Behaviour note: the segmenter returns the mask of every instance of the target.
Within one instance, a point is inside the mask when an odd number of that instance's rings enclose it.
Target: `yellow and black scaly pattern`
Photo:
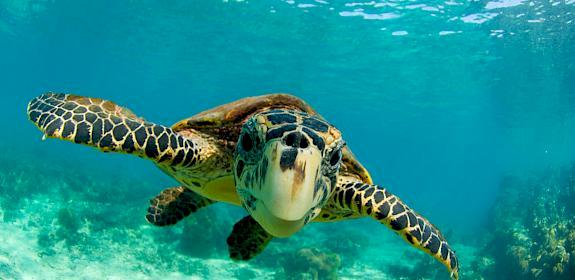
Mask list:
[[[340,210],[340,217],[365,216],[372,217],[393,230],[405,240],[415,247],[433,256],[447,267],[451,274],[452,278],[458,279],[459,265],[456,255],[438,229],[426,219],[410,208],[396,196],[392,194],[385,188],[376,185],[366,184],[350,177],[341,176],[331,201],[330,206]]]
[[[160,164],[183,167],[191,167],[201,160],[201,147],[191,139],[176,133],[170,128],[144,121],[127,109],[105,100],[67,94],[47,93],[33,99],[29,104],[27,112],[29,117],[47,137],[58,138],[95,147],[105,152],[112,151],[133,154],[153,160]]]
[[[157,196],[150,200],[150,205],[145,219],[152,224],[158,226],[168,226],[173,225],[196,211],[215,202],[214,201],[202,196],[183,186],[179,186],[166,189],[160,192]]]

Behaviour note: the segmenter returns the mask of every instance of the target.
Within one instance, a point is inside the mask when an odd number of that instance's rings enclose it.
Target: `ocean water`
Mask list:
[[[175,226],[163,229],[147,224],[144,218],[149,200],[161,190],[178,184],[150,163],[129,155],[101,153],[94,149],[54,139],[42,140],[42,135],[26,117],[26,104],[48,90],[109,99],[156,123],[169,125],[202,111],[247,96],[283,92],[300,96],[343,132],[344,139],[378,184],[383,185],[440,228],[459,256],[461,279],[572,279],[575,275],[575,94],[575,0],[417,1],[398,0],[358,2],[322,0],[294,1],[128,1],[0,0],[0,94],[2,98],[0,141],[0,279],[449,279],[449,274],[439,262],[409,246],[386,227],[368,219],[328,223],[312,223],[288,239],[275,239],[263,253],[250,262],[234,262],[229,259],[225,241],[235,222],[246,214],[241,208],[220,204],[203,209]]]

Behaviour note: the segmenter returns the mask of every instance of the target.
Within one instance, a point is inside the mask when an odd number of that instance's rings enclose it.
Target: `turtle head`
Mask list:
[[[291,235],[317,216],[334,190],[341,161],[344,142],[339,131],[319,117],[297,111],[285,110],[272,110],[253,115],[243,126],[236,147],[234,162],[234,173],[236,188],[243,206],[258,223],[268,232],[277,237],[286,237]]]

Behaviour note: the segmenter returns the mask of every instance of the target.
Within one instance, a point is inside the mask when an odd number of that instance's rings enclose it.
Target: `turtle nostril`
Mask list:
[[[284,137],[284,144],[290,147],[296,148],[300,148],[304,149],[308,147],[309,147],[309,143],[308,139],[299,132],[292,132]]]
[[[307,139],[308,138],[302,137],[300,141],[300,148],[303,148],[304,149],[308,147],[309,145],[309,143]]]
[[[300,136],[299,133],[295,132],[287,135],[284,141],[287,146],[297,148],[297,147],[299,144],[299,140]]]
[[[294,147],[295,142],[296,144],[297,137],[296,133],[290,133],[285,137],[284,141],[287,146]]]

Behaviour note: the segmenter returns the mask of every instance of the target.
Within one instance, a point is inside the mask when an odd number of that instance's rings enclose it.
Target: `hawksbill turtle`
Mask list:
[[[217,202],[223,202],[243,207],[249,214],[236,223],[227,241],[230,257],[236,260],[248,260],[259,254],[274,237],[288,237],[310,222],[328,222],[365,217],[369,217],[389,227],[411,245],[431,255],[445,265],[454,279],[458,278],[459,265],[455,252],[437,228],[425,218],[413,210],[384,187],[374,184],[368,172],[354,156],[343,140],[340,131],[329,123],[300,98],[285,94],[274,94],[244,98],[203,112],[175,124],[171,128],[149,122],[125,108],[106,100],[69,94],[47,93],[33,99],[27,106],[28,118],[48,137],[62,139],[94,147],[106,152],[121,152],[152,160],[159,168],[178,181],[182,185],[166,189],[150,201],[146,219],[155,226],[173,225],[192,213]]]

